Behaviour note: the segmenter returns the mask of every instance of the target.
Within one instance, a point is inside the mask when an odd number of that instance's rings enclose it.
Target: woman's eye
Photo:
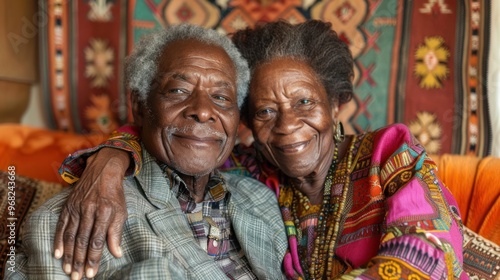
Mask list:
[[[296,108],[304,110],[311,109],[316,103],[315,101],[311,99],[308,99],[304,98],[306,99],[301,99],[297,102],[296,107]]]

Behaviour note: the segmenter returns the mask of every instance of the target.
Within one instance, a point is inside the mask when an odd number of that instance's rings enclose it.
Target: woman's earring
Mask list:
[[[334,139],[336,143],[340,143],[344,141],[345,139],[344,128],[342,122],[339,121],[336,126],[334,137]]]

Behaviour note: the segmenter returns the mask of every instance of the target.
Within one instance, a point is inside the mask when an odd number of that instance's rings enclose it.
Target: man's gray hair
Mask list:
[[[140,100],[145,100],[150,91],[152,90],[153,82],[158,73],[158,62],[166,46],[170,43],[179,40],[190,39],[194,39],[204,43],[221,47],[233,61],[237,76],[237,102],[240,109],[246,97],[250,78],[250,74],[247,62],[236,48],[228,37],[212,29],[208,29],[203,27],[189,24],[180,24],[171,26],[143,37],[135,46],[133,51],[129,57],[127,57],[125,64],[125,77],[132,94],[137,94]]]

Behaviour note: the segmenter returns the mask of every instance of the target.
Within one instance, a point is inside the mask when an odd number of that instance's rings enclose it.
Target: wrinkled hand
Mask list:
[[[74,187],[62,211],[58,221],[54,243],[54,254],[57,259],[63,257],[63,269],[67,274],[71,274],[71,279],[81,279],[84,275],[84,268],[86,277],[91,278],[97,273],[104,247],[107,241],[109,250],[115,257],[119,258],[123,255],[120,246],[124,223],[127,218],[126,204],[122,185],[125,173],[130,163],[130,159],[127,152],[111,148],[104,148],[87,159],[87,166],[80,179]]]

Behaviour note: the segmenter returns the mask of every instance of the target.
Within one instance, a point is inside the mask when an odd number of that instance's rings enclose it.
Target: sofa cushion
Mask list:
[[[106,140],[109,136],[101,134],[83,135],[77,134],[12,124],[0,124],[0,156],[0,170],[7,170],[8,166],[15,166],[18,174],[32,178],[53,182],[64,183],[58,172],[62,162],[69,154],[78,150],[95,146]]]
[[[8,262],[11,257],[11,246],[15,246],[15,248],[19,248],[22,241],[23,223],[26,219],[26,217],[49,198],[60,192],[63,188],[63,184],[42,181],[29,178],[15,174],[15,171],[10,173],[16,175],[9,175],[8,171],[0,171],[0,279],[3,279],[4,271],[12,266]]]

